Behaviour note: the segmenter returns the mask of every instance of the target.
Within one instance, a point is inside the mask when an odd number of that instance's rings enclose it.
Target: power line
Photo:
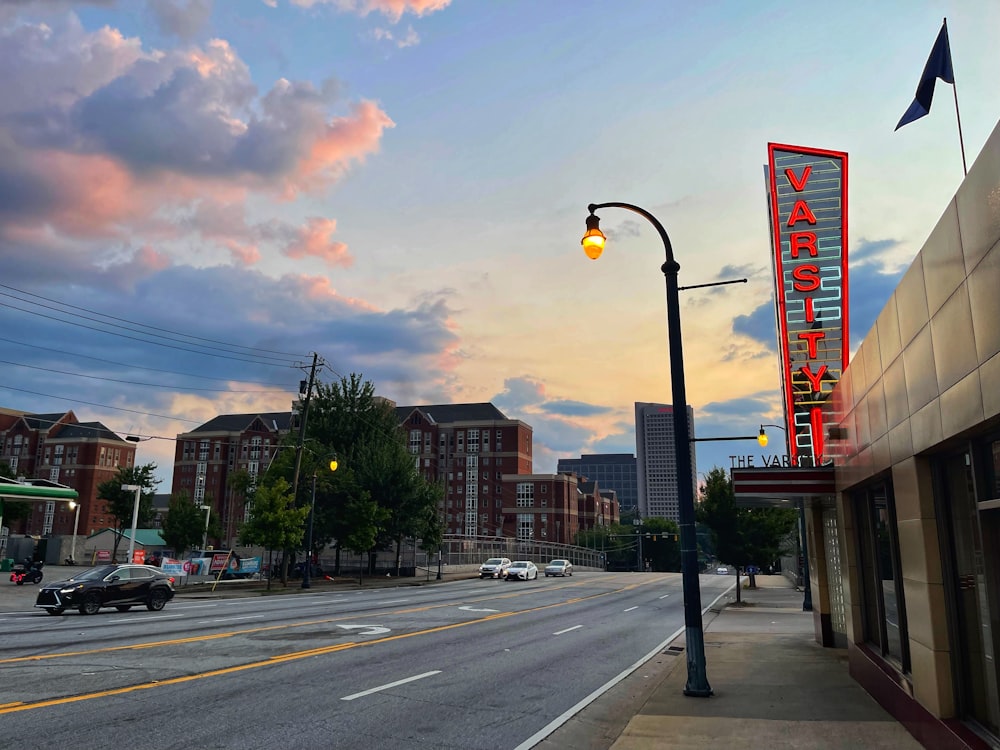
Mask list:
[[[59,322],[98,332],[109,335],[113,335],[147,344],[152,344],[167,348],[184,351],[254,364],[278,367],[294,367],[289,363],[280,364],[269,362],[264,362],[212,352],[207,352],[199,350],[136,337],[114,332],[72,321],[21,308],[0,302],[0,306]],[[201,346],[196,343],[191,346]]]
[[[195,424],[200,424],[203,420],[196,420],[173,416],[165,415],[103,404],[38,392],[7,385],[2,385],[0,390],[8,390],[15,391],[32,395],[61,400],[73,403],[99,407],[108,409],[164,419],[173,420]]]
[[[34,297],[74,310],[79,310],[113,320],[138,326],[159,332],[234,348],[245,349],[296,358],[302,358],[302,354],[297,354],[244,346],[174,331],[114,316],[66,303],[12,287],[8,285],[0,284],[0,288],[7,289],[29,297]],[[84,316],[79,316],[97,322],[103,322]],[[55,309],[44,305],[38,305],[50,309]],[[144,332],[126,328],[138,333]],[[22,301],[37,304],[27,300]],[[18,299],[12,295],[5,295]]]
[[[81,358],[112,365],[134,369],[205,380],[220,381],[227,381],[241,378],[221,378],[156,368],[145,367],[140,365],[124,363],[91,356],[28,343],[7,338],[0,336],[0,341],[51,352],[65,356]],[[260,385],[269,385],[279,387],[286,387],[284,383],[246,380],[245,382]]]
[[[132,381],[84,374],[1,360],[0,364],[4,364],[71,376],[130,385],[177,390],[207,392],[221,392],[239,394],[251,393],[264,394],[280,394],[282,391],[248,390],[243,390],[200,388],[191,386],[169,385]]]

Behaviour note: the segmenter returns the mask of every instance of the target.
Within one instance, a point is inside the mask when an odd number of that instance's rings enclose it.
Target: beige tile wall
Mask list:
[[[849,496],[850,488],[888,470],[891,474],[900,538],[900,554],[909,633],[914,696],[936,716],[947,717],[954,712],[945,601],[929,458],[921,455],[948,439],[973,430],[987,420],[1000,416],[1000,127],[999,123],[961,186],[853,358],[831,400],[829,416],[838,419],[844,440],[832,440],[830,453],[837,457],[837,484],[845,530],[842,553],[848,563],[849,639],[862,640],[855,550]]]

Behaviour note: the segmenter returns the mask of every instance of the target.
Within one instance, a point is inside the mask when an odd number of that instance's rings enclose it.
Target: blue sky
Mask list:
[[[845,151],[850,157],[849,232],[852,343],[858,344],[962,181],[952,88],[939,83],[930,115],[894,133],[946,15],[970,165],[997,122],[1000,8],[993,0],[844,2],[833,12],[821,5],[787,2],[488,0],[23,0],[0,7],[0,234],[0,322],[4,352],[0,407],[45,412],[71,409],[121,432],[171,437],[224,412],[287,409],[312,351],[325,359],[324,379],[359,371],[384,395],[403,404],[488,401],[534,427],[535,471],[553,471],[557,458],[597,452],[634,452],[633,403],[670,401],[661,244],[653,229],[625,211],[601,213],[611,241],[600,261],[588,261],[579,246],[589,202],[637,203],[655,214],[670,233],[683,285],[746,277],[749,283],[682,293],[687,393],[700,437],[756,434],[757,424],[781,420],[763,167],[769,141]],[[754,443],[699,443],[698,472],[729,464],[730,453],[761,453]],[[156,460],[168,491],[174,446],[168,439],[140,443],[140,461]]]

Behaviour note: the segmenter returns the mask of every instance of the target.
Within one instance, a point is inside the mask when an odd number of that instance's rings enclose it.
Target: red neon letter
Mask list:
[[[803,190],[808,180],[811,173],[811,165],[804,168],[801,179],[796,178],[792,169],[786,169],[785,172],[786,177],[789,181],[795,191],[800,192]]]
[[[807,292],[816,290],[820,285],[819,270],[817,266],[813,264],[803,264],[793,269],[792,276],[796,280],[792,287],[797,291],[802,292]]]
[[[813,407],[810,412],[810,419],[812,431],[814,465],[817,460],[821,460],[824,452],[824,446],[823,423],[822,412],[819,407]]]
[[[792,232],[789,239],[791,257],[797,259],[801,250],[808,250],[811,257],[816,257],[818,254],[816,233],[811,232]]]
[[[786,226],[792,227],[799,221],[805,220],[810,224],[816,224],[817,220],[805,201],[800,200],[795,203]]]
[[[806,322],[811,323],[815,321],[815,318],[813,306],[813,301],[811,297],[804,298]]]
[[[827,365],[822,365],[817,373],[813,374],[809,366],[804,366],[799,369],[804,374],[812,386],[813,392],[819,392],[821,389],[821,380],[827,369]]]
[[[815,359],[817,350],[817,342],[825,337],[825,331],[806,331],[798,334],[797,338],[801,340],[806,340],[808,345],[808,357],[811,359]]]

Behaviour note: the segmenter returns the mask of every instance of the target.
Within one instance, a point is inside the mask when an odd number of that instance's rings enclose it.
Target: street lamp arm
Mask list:
[[[592,204],[588,205],[588,210],[592,215],[598,210],[605,208],[622,208],[633,212],[643,217],[652,224],[660,236],[663,243],[666,255],[666,262],[663,270],[664,274],[669,270],[676,273],[680,267],[674,258],[671,242],[664,228],[657,218],[643,208],[632,204],[621,202],[606,202],[608,203]]]

